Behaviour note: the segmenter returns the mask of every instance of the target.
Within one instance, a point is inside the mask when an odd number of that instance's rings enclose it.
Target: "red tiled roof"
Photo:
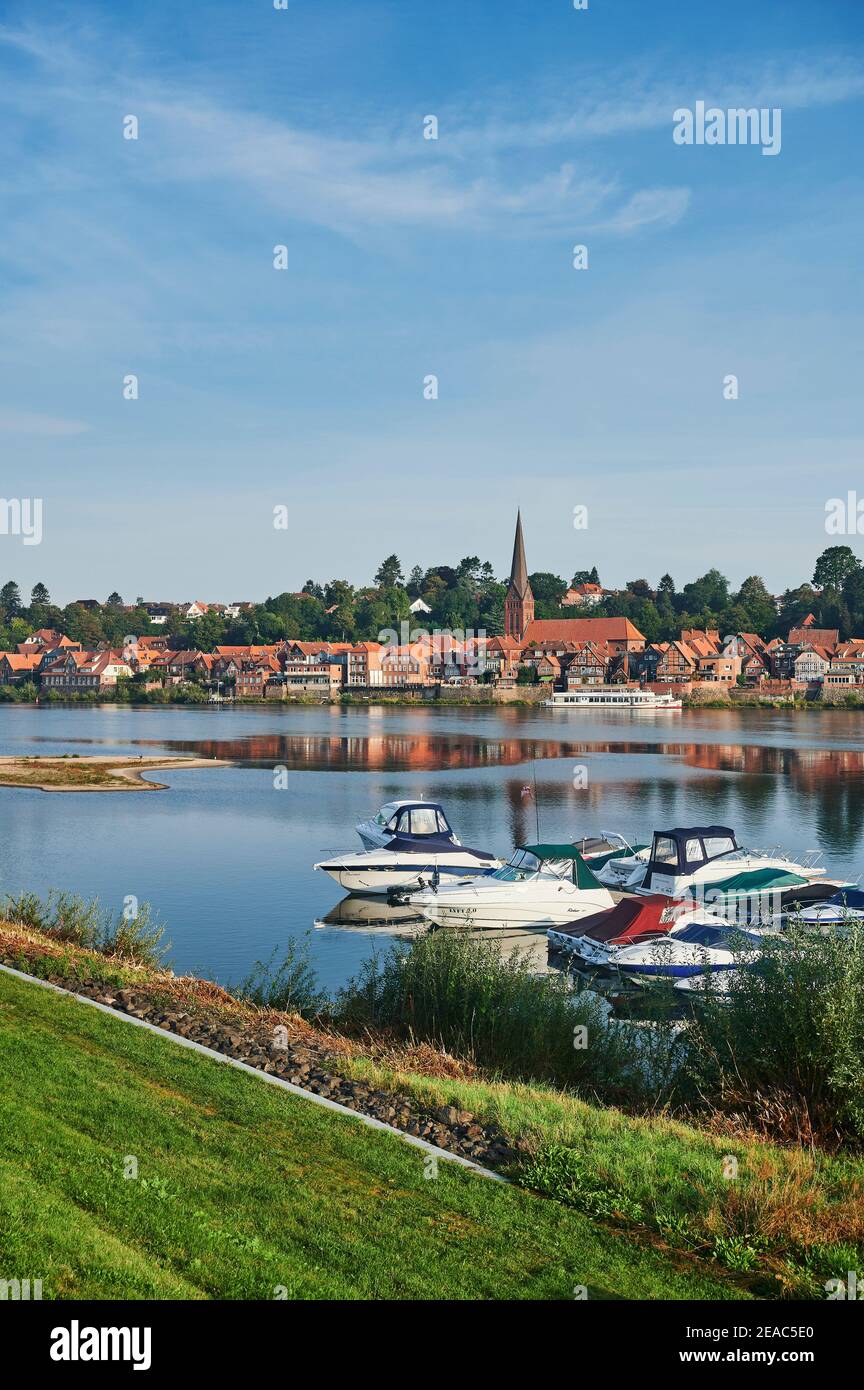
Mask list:
[[[523,646],[548,640],[577,641],[644,641],[644,637],[628,618],[605,618],[557,619],[536,619],[529,623],[522,640]]]

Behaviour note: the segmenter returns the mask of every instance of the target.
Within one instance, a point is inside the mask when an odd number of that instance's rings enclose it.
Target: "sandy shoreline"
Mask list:
[[[155,770],[181,770],[189,768],[231,766],[231,761],[212,758],[165,756],[121,758],[111,755],[89,755],[81,757],[29,757],[0,755],[0,786],[35,789],[50,792],[86,792],[151,791],[168,789],[168,784],[144,779],[143,773]],[[40,772],[49,773],[61,780],[53,780],[49,777],[40,778]],[[91,781],[86,781],[86,768],[93,768]],[[84,780],[75,780],[83,768],[85,772]],[[68,780],[62,780],[65,773]]]

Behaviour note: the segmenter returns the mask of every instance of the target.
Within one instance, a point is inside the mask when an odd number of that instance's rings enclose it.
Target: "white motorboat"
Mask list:
[[[592,969],[606,968],[615,960],[622,950],[632,945],[664,938],[692,923],[726,925],[724,919],[694,904],[692,900],[678,901],[656,894],[642,897],[625,897],[613,907],[582,919],[574,925],[550,929],[547,933],[550,949],[572,957]]]
[[[434,884],[464,884],[476,878],[489,876],[502,865],[502,860],[489,853],[454,844],[443,837],[436,841],[426,836],[420,844],[412,836],[397,836],[390,839],[386,848],[360,851],[347,851],[315,864],[314,868],[327,874],[349,893],[379,894],[413,892]]]
[[[439,841],[443,839],[455,846],[460,843],[449,824],[441,806],[437,803],[414,800],[397,800],[384,804],[375,817],[357,823],[356,829],[364,846],[369,849],[386,848],[396,836],[404,837],[409,836],[416,840]]]
[[[574,921],[581,917],[613,905],[612,896],[595,876],[573,844],[538,844],[518,847],[506,865],[466,886],[442,886],[411,895],[410,901],[437,925],[481,929],[513,924],[536,929]]]
[[[631,880],[640,881],[650,855],[651,845],[642,843],[630,844],[624,837],[613,832],[602,832],[602,839],[597,841],[597,845],[606,845],[606,849],[594,848],[594,842],[590,840],[575,842],[599,879],[608,887],[622,889]],[[586,852],[581,849],[584,843],[588,847]]]
[[[812,902],[782,914],[782,920],[786,925],[790,922],[805,927],[824,929],[851,926],[864,921],[864,890],[854,887],[844,887],[820,902]]]
[[[645,893],[659,893],[678,898],[689,894],[711,900],[715,897],[737,897],[786,892],[809,884],[825,871],[813,862],[815,856],[808,855],[805,862],[796,862],[787,857],[753,852],[738,846],[733,830],[725,826],[713,825],[656,831],[650,850],[610,859],[601,872],[602,880],[612,887]]]
[[[765,932],[742,928],[718,920],[713,922],[681,920],[666,935],[627,946],[616,952],[610,964],[624,982],[641,986],[665,982],[692,988],[696,978],[739,970],[747,967],[757,959]]]

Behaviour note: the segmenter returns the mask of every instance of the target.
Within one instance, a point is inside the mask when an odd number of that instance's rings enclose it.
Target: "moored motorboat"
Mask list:
[[[723,920],[689,900],[671,900],[663,895],[624,898],[613,907],[584,918],[574,925],[548,929],[549,948],[576,959],[582,964],[594,969],[607,967],[623,949],[635,944],[664,937],[690,923],[725,924]]]
[[[655,832],[650,851],[640,853],[637,864],[625,857],[612,858],[605,867],[602,878],[611,886],[643,893],[658,893],[677,898],[687,895],[710,897],[726,895],[760,894],[802,887],[824,873],[809,854],[802,863],[781,855],[769,855],[745,849],[738,845],[734,832],[727,826],[712,826],[676,827]]]
[[[757,958],[764,933],[753,929],[746,930],[720,920],[710,922],[690,920],[676,924],[668,934],[627,946],[615,953],[610,965],[618,974],[622,982],[642,986],[665,982],[675,984],[698,977],[742,969]]]
[[[413,837],[394,836],[386,847],[355,852],[347,851],[315,864],[314,868],[325,873],[348,892],[362,894],[404,893],[422,889],[431,884],[463,884],[475,878],[488,876],[503,862],[490,853],[455,844],[443,838],[437,841],[427,836],[419,846]]]
[[[791,903],[783,909],[782,920],[784,924],[794,923],[803,927],[832,928],[864,922],[864,890],[850,886],[839,889],[820,901],[813,902]]]
[[[613,905],[612,895],[598,880],[573,844],[535,844],[519,846],[506,865],[466,886],[454,887],[442,886],[411,895],[410,901],[437,925],[479,929],[512,924],[537,929],[568,922]]]
[[[404,838],[409,836],[416,841],[437,842],[445,840],[452,845],[459,845],[459,841],[455,835],[440,804],[418,800],[394,800],[383,805],[375,817],[357,823],[356,829],[364,846],[369,849],[386,848],[396,836]]]
[[[650,846],[643,844],[631,844],[621,835],[614,832],[604,831],[598,836],[574,840],[574,845],[601,881],[605,882],[603,872],[612,861],[632,858],[636,860],[639,855],[648,851]]]

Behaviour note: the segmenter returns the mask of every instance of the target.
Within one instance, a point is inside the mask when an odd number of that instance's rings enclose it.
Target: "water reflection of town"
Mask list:
[[[633,776],[612,774],[593,761],[599,756],[657,757],[712,776],[699,778],[699,799],[703,815],[734,822],[735,814],[747,811],[762,817],[771,811],[782,788],[789,809],[798,804],[800,820],[821,843],[844,855],[856,847],[864,830],[864,750],[764,746],[756,744],[639,740],[580,740],[487,736],[455,732],[391,733],[378,735],[262,734],[224,739],[157,741],[161,748],[255,766],[284,766],[290,770],[431,774],[441,772],[519,767],[520,773],[505,783],[514,843],[529,841],[537,835],[537,801],[547,808],[573,806],[574,788],[566,774],[550,777],[541,765],[568,759],[577,768],[585,758],[588,777],[579,792],[580,811],[599,814],[612,781],[620,795],[639,810],[639,825],[625,828],[643,834],[680,806],[682,776],[661,761],[647,773],[643,762]],[[447,796],[474,800],[500,795],[500,783],[454,784]]]
[[[392,733],[379,735],[263,734],[224,739],[188,740],[135,740],[136,746],[156,746],[180,752],[259,765],[286,764],[290,769],[428,772],[467,768],[496,767],[592,754],[665,756],[675,758],[692,767],[706,770],[822,780],[846,774],[864,774],[864,750],[769,747],[753,744],[731,744],[637,740],[580,740],[495,737],[450,733]]]

